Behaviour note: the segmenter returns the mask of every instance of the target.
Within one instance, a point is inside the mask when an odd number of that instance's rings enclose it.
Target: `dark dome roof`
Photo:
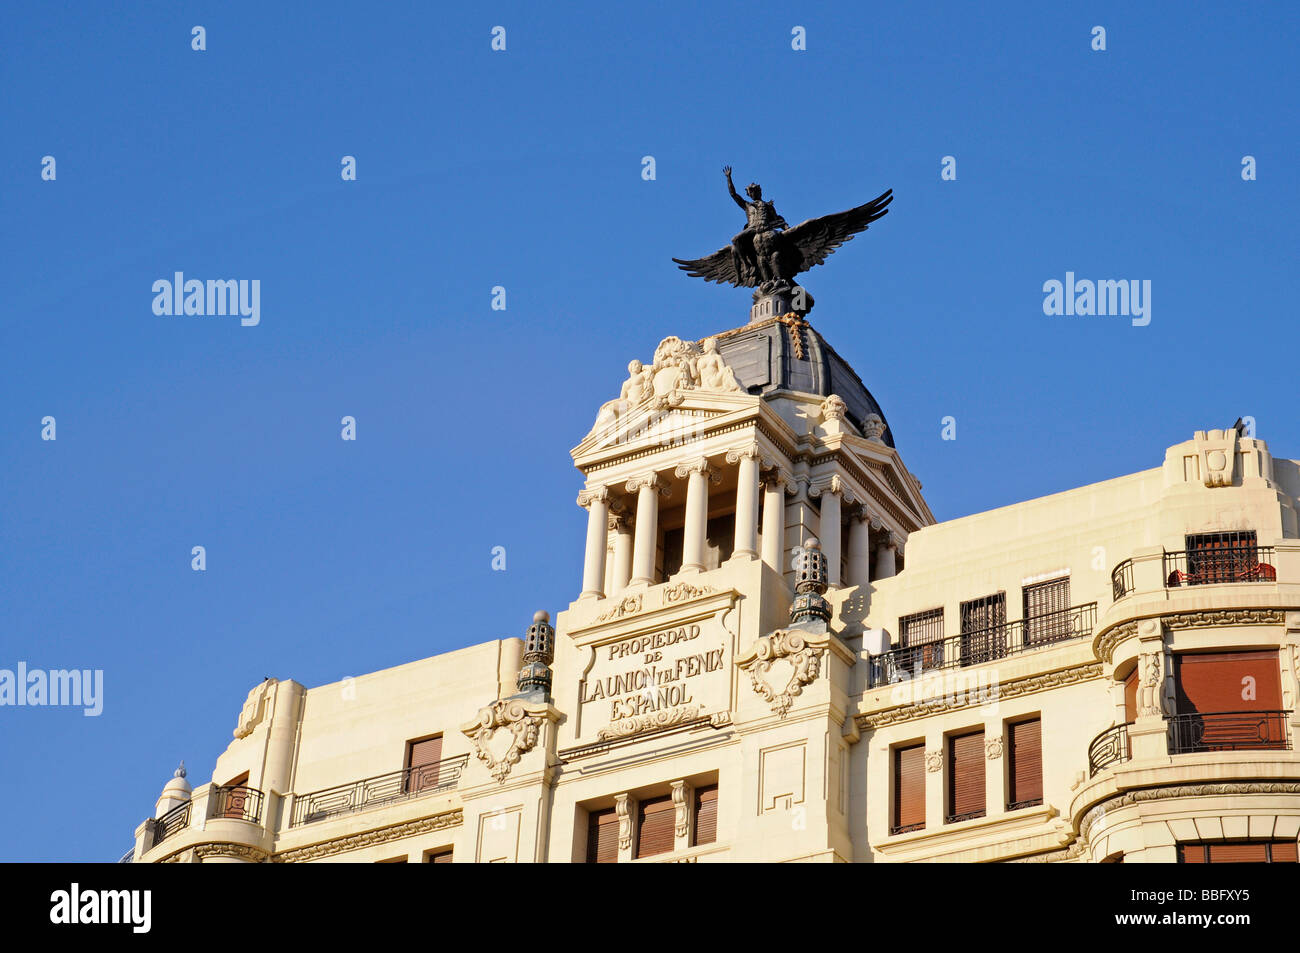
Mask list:
[[[861,430],[864,416],[874,413],[887,423],[883,439],[890,448],[895,444],[882,409],[850,366],[810,324],[787,319],[775,318],[716,335],[718,351],[734,372],[738,381],[749,393],[761,395],[780,390],[798,391],[825,397],[835,393],[845,401],[850,420]]]

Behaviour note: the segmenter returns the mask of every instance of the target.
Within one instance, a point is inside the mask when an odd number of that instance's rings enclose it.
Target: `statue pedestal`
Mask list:
[[[787,289],[768,294],[755,293],[750,313],[750,323],[756,323],[787,314],[793,314],[801,317],[807,314],[813,306],[813,298],[805,289],[796,284]]]

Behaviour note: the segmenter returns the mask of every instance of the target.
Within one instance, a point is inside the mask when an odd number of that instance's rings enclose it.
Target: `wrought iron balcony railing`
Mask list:
[[[915,678],[925,671],[960,668],[998,659],[1092,634],[1096,621],[1096,602],[936,640],[890,650],[872,659],[871,682],[873,686]]]
[[[241,785],[214,788],[209,800],[209,817],[240,819],[256,823],[261,821],[264,798],[260,790]]]
[[[1112,573],[1113,600],[1117,601],[1135,590],[1132,559],[1126,559],[1117,565]]]
[[[1131,750],[1128,734],[1128,730],[1132,723],[1126,723],[1111,727],[1094,738],[1089,747],[1089,769],[1091,778],[1112,764],[1130,760]]]
[[[302,795],[295,800],[290,826],[299,826],[382,805],[455,788],[468,759],[468,754],[431,764],[413,767]]]
[[[190,818],[191,801],[187,801],[171,809],[154,821],[154,832],[153,845],[155,846],[165,839],[178,831],[188,827]]]
[[[1163,570],[1166,587],[1173,588],[1183,586],[1243,582],[1274,582],[1278,577],[1273,563],[1274,547],[1237,546],[1224,548],[1164,553]]]
[[[1291,750],[1287,727],[1291,711],[1252,711],[1248,712],[1199,713],[1176,714],[1168,719],[1168,750],[1170,754],[1258,749],[1273,750]]]

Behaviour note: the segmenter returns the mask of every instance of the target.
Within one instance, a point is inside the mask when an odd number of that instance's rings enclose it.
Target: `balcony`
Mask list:
[[[1112,573],[1113,600],[1117,601],[1135,591],[1132,559],[1126,559],[1117,565]]]
[[[1193,551],[1165,552],[1163,559],[1163,576],[1166,588],[1199,585],[1250,582],[1275,582],[1277,578],[1273,547],[1237,546],[1227,548]]]
[[[154,829],[153,846],[157,846],[168,837],[189,826],[192,801],[187,801],[171,809],[154,821]]]
[[[468,759],[468,754],[431,764],[413,767],[317,791],[297,797],[294,802],[290,826],[294,827],[321,821],[367,809],[455,788]]]
[[[1127,731],[1133,723],[1125,723],[1110,728],[1096,736],[1089,746],[1089,776],[1094,777],[1101,771],[1113,764],[1129,760],[1131,756],[1131,749]]]
[[[215,788],[209,799],[209,817],[239,819],[260,824],[264,799],[261,791],[242,785]]]
[[[1291,711],[1254,711],[1250,712],[1196,713],[1174,715],[1168,719],[1168,750],[1170,754],[1260,749],[1265,750],[1291,750],[1287,727]]]
[[[1023,653],[1092,634],[1096,623],[1097,607],[1096,602],[983,629],[970,631],[946,638],[894,649],[873,658],[871,669],[871,686],[910,680],[927,671],[963,668]]]

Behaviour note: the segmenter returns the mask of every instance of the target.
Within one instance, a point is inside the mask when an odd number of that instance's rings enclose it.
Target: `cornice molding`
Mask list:
[[[292,863],[308,861],[381,844],[417,835],[463,825],[463,809],[456,809],[444,813],[319,842],[306,846],[276,853],[271,856],[271,863]]]

